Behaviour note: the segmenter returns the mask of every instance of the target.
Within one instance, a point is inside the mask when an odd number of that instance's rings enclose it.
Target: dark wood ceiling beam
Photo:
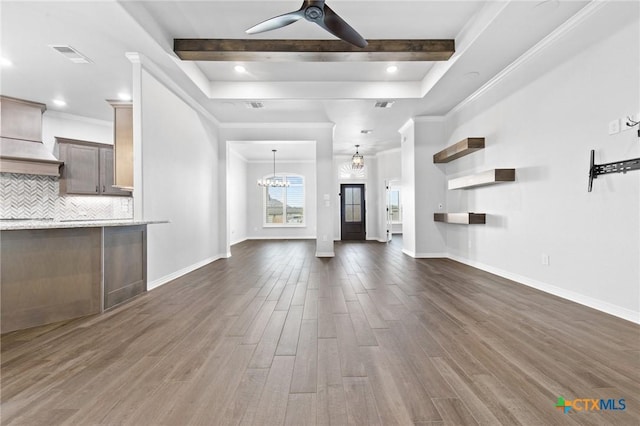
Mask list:
[[[239,39],[174,39],[174,51],[182,60],[201,61],[266,61],[270,62],[283,61],[333,62],[352,61],[447,61],[455,51],[455,40],[368,40],[368,46],[362,49],[349,44],[341,40],[279,40]]]

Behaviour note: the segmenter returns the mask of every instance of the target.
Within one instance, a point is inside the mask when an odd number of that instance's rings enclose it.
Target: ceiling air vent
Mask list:
[[[89,58],[82,54],[72,47],[67,45],[50,45],[50,47],[61,54],[69,60],[74,63],[80,64],[89,63],[93,62]]]
[[[375,104],[375,108],[391,108],[394,103],[394,101],[377,101]]]
[[[247,108],[254,109],[259,109],[264,108],[264,104],[262,102],[256,101],[252,101],[246,103]]]

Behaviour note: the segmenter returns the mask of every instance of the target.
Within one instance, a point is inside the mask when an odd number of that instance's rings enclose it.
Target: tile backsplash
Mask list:
[[[108,196],[85,196],[59,195],[59,182],[57,177],[7,173],[0,173],[0,219],[48,219],[63,220],[86,219],[126,219],[133,218],[133,201],[131,197]]]

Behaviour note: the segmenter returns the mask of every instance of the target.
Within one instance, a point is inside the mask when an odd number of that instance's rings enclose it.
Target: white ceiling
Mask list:
[[[285,162],[315,161],[316,155],[315,142],[309,141],[230,141],[230,150],[245,160],[251,162],[267,162],[272,163],[273,159],[273,148],[277,151],[275,156],[276,162],[276,168],[278,163]]]
[[[328,39],[333,37],[312,23],[301,21],[276,31],[250,36],[244,34],[245,29],[270,17],[298,9],[302,1],[111,1],[41,2],[3,1],[0,9],[2,56],[14,61],[12,67],[2,69],[0,92],[5,95],[46,103],[48,108],[99,119],[110,119],[112,111],[104,100],[116,98],[118,92],[131,92],[131,66],[124,52],[140,52],[222,123],[259,122],[332,122],[336,124],[334,153],[351,155],[355,143],[362,145],[361,152],[367,155],[399,146],[398,128],[415,115],[444,115],[582,8],[589,1],[455,1],[329,0],[328,4],[367,39],[452,38],[456,40],[456,54],[447,62],[397,63],[399,70],[394,76],[386,73],[387,63],[296,63],[243,63],[248,72],[239,75],[233,69],[236,63],[198,62],[187,71],[172,51],[173,38],[237,38]],[[92,64],[74,65],[50,48],[50,44],[69,44],[93,60]],[[372,108],[376,99],[395,99],[394,108],[383,110]],[[261,100],[266,107],[257,111],[246,108],[246,100]],[[202,91],[193,81],[194,72],[209,83]],[[69,104],[63,109],[54,106],[51,99],[63,97]],[[361,129],[374,129],[371,135],[361,135]],[[272,155],[269,148],[264,159]]]

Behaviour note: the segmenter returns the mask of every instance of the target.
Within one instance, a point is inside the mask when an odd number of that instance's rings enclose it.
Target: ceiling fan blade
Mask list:
[[[332,34],[341,39],[358,47],[363,48],[368,45],[367,41],[353,28],[330,8],[327,4],[324,4],[324,21],[316,21],[316,23]]]
[[[304,17],[304,10],[300,10],[296,11],[274,17],[260,23],[244,31],[248,34],[255,34],[264,32],[280,28],[294,23]]]

